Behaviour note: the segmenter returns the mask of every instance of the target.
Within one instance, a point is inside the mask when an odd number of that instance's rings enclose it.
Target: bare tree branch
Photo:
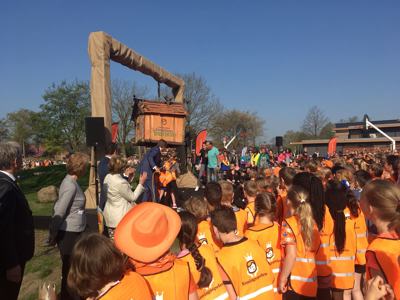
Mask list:
[[[134,82],[130,82],[128,81],[116,79],[112,81],[112,108],[113,120],[119,122],[118,142],[121,148],[121,154],[126,156],[126,145],[129,140],[133,137],[133,133],[134,125],[131,121],[132,108],[133,102],[133,97],[144,98],[149,95],[149,90],[147,86],[141,86]]]
[[[313,106],[308,112],[304,120],[302,127],[302,131],[307,134],[312,136],[315,137],[319,136],[320,133],[322,129],[329,121],[329,119],[325,116],[324,112],[317,107],[318,106]]]

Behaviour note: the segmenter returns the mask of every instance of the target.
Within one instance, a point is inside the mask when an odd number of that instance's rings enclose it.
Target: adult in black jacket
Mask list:
[[[147,173],[147,178],[144,184],[144,186],[146,189],[142,197],[142,201],[152,201],[159,202],[156,189],[153,178],[154,172],[158,172],[161,165],[161,152],[167,148],[167,144],[165,140],[160,140],[157,145],[149,150],[144,156],[140,164],[140,174]]]
[[[0,246],[0,298],[10,300],[17,299],[22,281],[26,262],[32,258],[34,253],[34,232],[32,212],[24,195],[18,186],[14,176],[16,172],[22,164],[22,159],[19,144],[12,142],[7,143],[0,143],[0,235],[2,239]]]

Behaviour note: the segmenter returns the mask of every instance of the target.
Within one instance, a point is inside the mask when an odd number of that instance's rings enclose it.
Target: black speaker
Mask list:
[[[104,118],[102,117],[87,117],[86,116],[85,121],[86,144],[86,145],[90,147],[92,146],[101,147],[105,148],[105,139]]]
[[[276,136],[276,147],[282,147],[283,145],[283,137],[281,136]]]

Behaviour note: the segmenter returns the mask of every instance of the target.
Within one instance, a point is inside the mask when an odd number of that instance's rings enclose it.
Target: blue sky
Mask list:
[[[326,1],[221,1],[74,1],[12,1],[0,3],[0,85],[1,117],[20,108],[37,109],[43,101],[41,96],[50,83],[76,79],[89,80],[90,68],[87,52],[87,38],[91,31],[104,31],[172,72],[195,72],[205,78],[215,94],[226,107],[255,111],[266,121],[266,134],[269,139],[290,129],[299,129],[308,109],[314,105],[319,106],[333,122],[342,118],[367,113],[373,119],[400,118],[400,1],[350,1],[346,0]],[[112,78],[134,80],[147,85],[156,93],[156,83],[150,78],[113,63],[111,69]]]

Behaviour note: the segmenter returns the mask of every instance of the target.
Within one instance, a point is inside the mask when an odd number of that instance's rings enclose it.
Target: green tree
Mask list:
[[[348,123],[359,122],[360,120],[361,119],[357,116],[350,116],[352,117],[344,118],[340,119],[339,122],[340,123]]]
[[[45,103],[41,106],[40,121],[40,125],[46,145],[49,149],[58,149],[68,147],[72,152],[83,148],[85,137],[85,117],[90,116],[90,90],[87,81],[75,81],[71,83],[64,81],[57,85],[53,83],[45,92],[43,96]]]
[[[6,122],[9,130],[11,139],[17,142],[21,145],[23,152],[24,157],[25,155],[25,149],[26,143],[32,142],[32,139],[35,134],[35,128],[34,124],[36,112],[26,109],[20,109],[20,110],[7,114]]]
[[[9,130],[8,128],[6,119],[0,119],[0,142],[7,141],[9,137]]]
[[[310,135],[307,134],[301,131],[299,131],[287,130],[283,137],[284,146],[292,149],[296,148],[292,145],[290,144],[293,142],[299,142],[303,140],[310,139]],[[272,142],[275,143],[275,141]]]
[[[241,133],[239,135],[229,147],[232,148],[242,147],[251,144],[256,145],[256,139],[264,135],[264,125],[265,121],[259,117],[256,113],[252,112],[235,110],[226,110],[214,118],[214,119],[210,127],[210,134],[215,140],[215,144],[221,144],[224,137],[232,138],[237,134],[240,129]]]
[[[319,138],[324,139],[329,139],[333,137],[334,135],[334,127],[335,127],[333,123],[329,122],[321,129],[319,136]]]

